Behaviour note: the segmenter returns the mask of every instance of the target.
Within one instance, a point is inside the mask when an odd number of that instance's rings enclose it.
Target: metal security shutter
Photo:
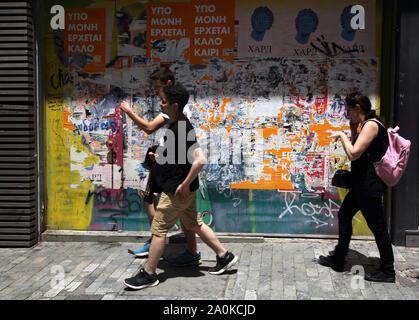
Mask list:
[[[29,247],[36,244],[38,236],[37,200],[36,121],[34,47],[32,12],[32,5],[30,1],[10,1],[0,0],[0,247]]]

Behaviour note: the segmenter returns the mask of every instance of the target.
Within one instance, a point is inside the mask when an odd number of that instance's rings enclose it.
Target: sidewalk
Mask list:
[[[157,286],[138,291],[126,290],[123,280],[135,274],[147,259],[135,258],[126,251],[138,248],[140,244],[124,242],[42,242],[30,249],[14,248],[0,248],[0,300],[43,299],[76,300],[132,300],[155,299],[193,300],[197,299],[226,300],[253,300],[257,299],[306,300],[314,299],[329,300],[343,299],[348,300],[419,300],[419,280],[412,271],[419,268],[419,248],[394,247],[396,273],[396,284],[364,282],[349,272],[359,269],[362,264],[367,272],[378,267],[378,251],[374,241],[352,240],[347,263],[347,272],[339,273],[318,264],[312,260],[320,255],[327,255],[335,246],[337,240],[265,238],[262,243],[241,242],[224,242],[225,247],[240,258],[236,266],[226,274],[215,276],[208,273],[208,268],[215,265],[215,256],[207,246],[199,242],[203,262],[200,266],[188,267],[170,267],[164,259],[160,261],[157,272],[161,283]],[[171,243],[166,246],[164,258],[173,257],[184,250],[184,243]]]

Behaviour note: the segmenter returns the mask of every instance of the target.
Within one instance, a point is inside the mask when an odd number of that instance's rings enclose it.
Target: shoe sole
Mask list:
[[[128,248],[128,253],[129,253],[137,257],[147,257],[149,254],[149,252],[140,253],[138,254],[133,251],[129,249]]]
[[[382,280],[374,279],[366,278],[367,277],[363,278],[367,281],[374,282],[389,283],[395,283],[395,279],[393,280]]]
[[[210,274],[215,275],[219,275],[225,272],[226,271],[230,270],[237,262],[238,261],[238,257],[236,255],[231,262],[222,269],[218,271],[208,271]]]
[[[344,272],[344,269],[339,268],[326,264],[318,263],[321,265],[325,267],[331,268],[333,271],[341,273]]]
[[[124,281],[124,284],[128,287],[135,290],[139,290],[149,287],[153,287],[158,285],[159,284],[159,280],[156,280],[154,283],[142,285],[143,286],[134,286],[130,284],[129,284]]]

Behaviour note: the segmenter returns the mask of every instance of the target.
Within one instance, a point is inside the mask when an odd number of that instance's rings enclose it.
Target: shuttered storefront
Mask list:
[[[8,1],[0,0],[0,247],[28,247],[36,244],[38,238],[37,195],[37,168],[36,151],[37,147],[36,130],[35,68],[34,38],[32,14],[32,5],[30,1]]]

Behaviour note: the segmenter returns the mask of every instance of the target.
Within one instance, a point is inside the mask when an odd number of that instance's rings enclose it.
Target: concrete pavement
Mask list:
[[[322,254],[327,255],[335,246],[337,240],[323,239],[306,239],[262,238],[262,241],[230,241],[223,239],[225,247],[239,257],[239,261],[233,269],[222,275],[216,276],[208,274],[208,268],[215,265],[215,255],[204,243],[199,243],[203,262],[200,266],[188,267],[170,267],[163,258],[159,263],[157,272],[161,283],[157,286],[138,291],[127,289],[123,283],[124,279],[133,276],[147,259],[135,258],[126,251],[138,248],[141,243],[123,242],[42,242],[32,248],[0,248],[0,300],[149,300],[154,299],[187,300],[206,299],[217,300],[346,300],[419,300],[419,280],[416,275],[419,265],[419,248],[393,247],[396,263],[396,284],[369,282],[354,274],[357,270],[370,271],[378,268],[378,251],[374,241],[364,240],[352,240],[345,273],[339,273],[317,264],[313,259]],[[170,258],[183,251],[185,245],[181,242],[167,244],[164,257]]]

